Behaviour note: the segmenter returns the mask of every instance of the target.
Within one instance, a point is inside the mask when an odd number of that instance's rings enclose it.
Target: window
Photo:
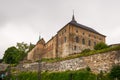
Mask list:
[[[76,33],[78,33],[78,28],[76,26],[75,29]]]
[[[83,46],[85,43],[85,39],[83,37],[82,42]]]
[[[78,47],[74,46],[74,50],[76,50],[76,48]]]
[[[76,37],[75,38],[76,43],[79,43],[79,37],[78,36]]]
[[[76,29],[76,33],[78,33],[78,29]]]
[[[96,44],[96,42],[94,42],[94,47]]]
[[[83,31],[83,36],[85,34]]]
[[[91,41],[89,39],[88,44],[90,47],[91,45]]]
[[[66,42],[66,37],[64,37],[64,42]]]
[[[96,39],[96,36],[93,37]]]
[[[100,37],[99,40],[102,40]]]
[[[90,37],[92,35],[89,34],[88,36]]]
[[[62,30],[62,36],[64,34]]]

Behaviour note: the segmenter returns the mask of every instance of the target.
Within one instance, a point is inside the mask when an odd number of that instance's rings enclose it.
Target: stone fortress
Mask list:
[[[77,22],[75,19],[74,15],[73,13],[72,20],[68,23],[64,26],[64,27],[60,29],[54,37],[53,37],[46,43],[43,38],[38,41],[36,45],[28,54],[27,59],[30,60],[35,61],[39,59],[39,56],[42,56],[44,58],[57,58],[66,57],[73,54],[78,53],[80,53],[82,50],[87,49],[93,49],[96,44],[100,42],[104,42],[105,44],[105,38],[106,36],[89,27],[86,26],[78,23]]]

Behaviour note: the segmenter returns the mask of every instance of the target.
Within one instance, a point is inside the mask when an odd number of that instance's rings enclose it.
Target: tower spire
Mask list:
[[[41,39],[41,35],[39,33],[39,41]]]
[[[74,15],[74,9],[73,12],[72,21],[74,21],[75,20]]]
[[[74,9],[73,11],[72,22],[76,22],[74,15]]]

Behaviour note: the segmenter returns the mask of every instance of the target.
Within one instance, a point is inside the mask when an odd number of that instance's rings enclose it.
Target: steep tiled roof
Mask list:
[[[74,25],[77,27],[79,27],[86,30],[99,34],[100,34],[100,33],[93,29],[84,25],[80,24],[76,22],[71,22],[73,21],[69,22],[69,24]]]
[[[73,25],[79,28],[81,28],[88,31],[101,35],[105,37],[107,37],[105,35],[101,34],[95,30],[91,28],[81,24],[77,23],[77,20],[76,22],[75,18],[73,13],[72,20],[62,28],[57,32],[60,32],[65,26],[66,28],[66,25],[71,24],[69,25]]]
[[[105,35],[100,34],[100,33],[93,29],[84,25],[80,24],[75,21],[74,16],[73,17],[72,21],[67,24],[70,24],[80,28],[84,29],[89,31],[100,35],[105,36]]]

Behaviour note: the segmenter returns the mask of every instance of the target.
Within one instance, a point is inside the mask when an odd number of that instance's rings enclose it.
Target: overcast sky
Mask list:
[[[75,18],[78,23],[83,24],[90,27],[94,29],[102,34],[106,35],[106,43],[109,44],[115,44],[120,42],[120,0],[0,0],[0,58],[2,58],[5,50],[9,47],[14,46],[15,46],[17,42],[22,42],[29,43],[31,42],[35,44],[38,40],[39,38],[39,34],[47,41],[53,36],[56,34],[59,29],[60,29],[69,22],[71,21],[72,15],[73,14],[72,12],[73,8],[75,12]]]

